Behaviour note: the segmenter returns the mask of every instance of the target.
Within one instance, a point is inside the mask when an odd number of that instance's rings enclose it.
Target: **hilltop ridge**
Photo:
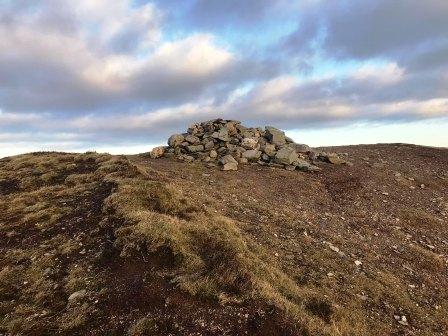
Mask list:
[[[445,335],[448,331],[448,150],[401,144],[324,148],[320,151],[344,153],[352,165],[326,165],[324,170],[313,173],[283,170],[261,165],[243,165],[231,173],[206,167],[201,162],[185,163],[168,158],[152,159],[148,153],[134,156],[117,156],[102,154],[35,153],[0,159],[0,333],[7,335],[393,335]]]

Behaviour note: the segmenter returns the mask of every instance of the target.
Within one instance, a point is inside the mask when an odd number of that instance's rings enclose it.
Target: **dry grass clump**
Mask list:
[[[155,336],[160,335],[160,330],[153,318],[147,317],[143,317],[134,324],[128,331],[128,336]]]
[[[87,224],[86,218],[95,210],[88,207],[84,202],[92,199],[104,183],[105,174],[97,174],[98,167],[108,161],[112,156],[92,153],[85,154],[35,153],[0,160],[0,238],[2,242],[0,257],[0,332],[13,335],[44,334],[54,334],[54,330],[66,330],[76,328],[83,323],[91,308],[69,307],[65,310],[67,297],[77,288],[86,288],[84,270],[78,263],[81,258],[77,254],[81,249],[80,243],[70,236],[75,235]],[[58,316],[57,320],[49,320],[48,316]]]
[[[211,214],[191,207],[173,188],[162,183],[149,181],[141,177],[137,179],[116,179],[118,189],[106,201],[106,205],[126,220],[127,226],[117,229],[115,245],[121,252],[121,257],[153,256],[178,286],[192,294],[227,302],[243,302],[249,300],[260,300],[273,304],[284,312],[301,327],[304,333],[327,335],[343,335],[361,329],[359,320],[353,323],[344,320],[347,316],[337,315],[347,332],[340,333],[338,327],[331,323],[334,313],[333,304],[315,291],[302,287],[278,268],[269,253],[242,233],[234,221],[228,218]]]

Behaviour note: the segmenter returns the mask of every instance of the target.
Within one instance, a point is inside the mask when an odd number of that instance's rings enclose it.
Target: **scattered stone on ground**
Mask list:
[[[309,172],[319,171],[321,168],[316,165],[318,162],[336,164],[351,164],[336,153],[319,152],[304,144],[297,144],[282,131],[271,126],[252,128],[243,126],[240,121],[217,119],[193,124],[188,128],[187,133],[171,135],[168,140],[168,146],[162,146],[154,148],[151,153],[151,158],[174,157],[179,160],[187,162],[200,161],[206,163],[208,167],[214,167],[220,164],[222,170],[237,170],[240,164],[257,164],[274,167],[283,168],[287,170],[299,170]]]
[[[73,293],[68,297],[68,301],[71,302],[73,302],[81,299],[85,297],[87,293],[86,290],[80,290],[78,291]]]
[[[405,315],[399,316],[401,315],[394,315],[395,320],[400,324],[406,326],[410,325],[409,324],[407,320],[407,317]]]

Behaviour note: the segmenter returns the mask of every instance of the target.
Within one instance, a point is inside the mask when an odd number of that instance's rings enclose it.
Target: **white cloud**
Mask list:
[[[292,89],[297,86],[298,80],[295,76],[282,76],[263,82],[252,92],[252,96],[254,100],[261,103],[267,100],[271,100],[280,97]]]
[[[354,79],[361,82],[364,81],[374,81],[381,85],[387,85],[396,83],[403,79],[404,71],[406,71],[395,63],[388,63],[379,65],[367,64],[363,65],[355,69],[350,75]]]
[[[164,67],[170,69],[170,72],[177,72],[181,74],[193,76],[204,76],[217,71],[232,62],[234,58],[230,52],[216,45],[213,36],[209,34],[197,34],[178,41],[163,43],[148,60],[145,65],[149,68],[153,68]]]
[[[14,113],[8,112],[10,113],[2,112],[0,109],[0,126],[17,125],[23,124],[24,123],[35,122],[39,120],[40,116],[36,114],[28,113],[30,114],[20,114]]]
[[[209,34],[196,34],[168,42],[160,41],[144,53],[138,52],[127,54],[118,53],[113,50],[104,50],[91,43],[83,34],[74,34],[56,30],[49,31],[43,27],[22,18],[16,24],[4,23],[0,20],[0,75],[5,89],[0,89],[0,107],[19,111],[36,110],[65,111],[97,109],[122,101],[162,101],[184,99],[199,95],[215,82],[219,81],[227,68],[235,64],[235,58],[225,47],[217,44],[213,36]],[[98,21],[98,27],[90,27],[88,31],[98,29],[102,32],[97,36],[110,35],[128,25],[139,28],[141,14],[150,21],[153,5],[144,5],[143,14],[134,9],[125,9],[127,1],[121,1],[110,8],[102,1],[95,2],[86,1],[74,6],[84,20],[82,26],[94,25],[91,12],[96,13],[106,6],[108,11],[102,14],[106,19]],[[145,43],[145,37],[138,36],[139,43]]]
[[[431,99],[422,101],[410,100],[396,102],[389,104],[384,104],[384,107],[380,110],[384,115],[403,114],[403,113],[410,114],[423,118],[439,117],[448,116],[448,98],[441,98],[439,99]]]

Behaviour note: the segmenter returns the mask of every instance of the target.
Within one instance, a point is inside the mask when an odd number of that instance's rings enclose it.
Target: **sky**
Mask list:
[[[339,0],[151,0],[0,0],[0,157],[40,150],[73,151],[95,150],[116,153],[148,152],[151,147],[165,143],[170,134],[184,132],[190,123],[216,118],[237,119],[250,126],[271,125],[283,129],[298,142],[314,146],[388,142],[401,142],[448,147],[448,2],[444,0]]]

